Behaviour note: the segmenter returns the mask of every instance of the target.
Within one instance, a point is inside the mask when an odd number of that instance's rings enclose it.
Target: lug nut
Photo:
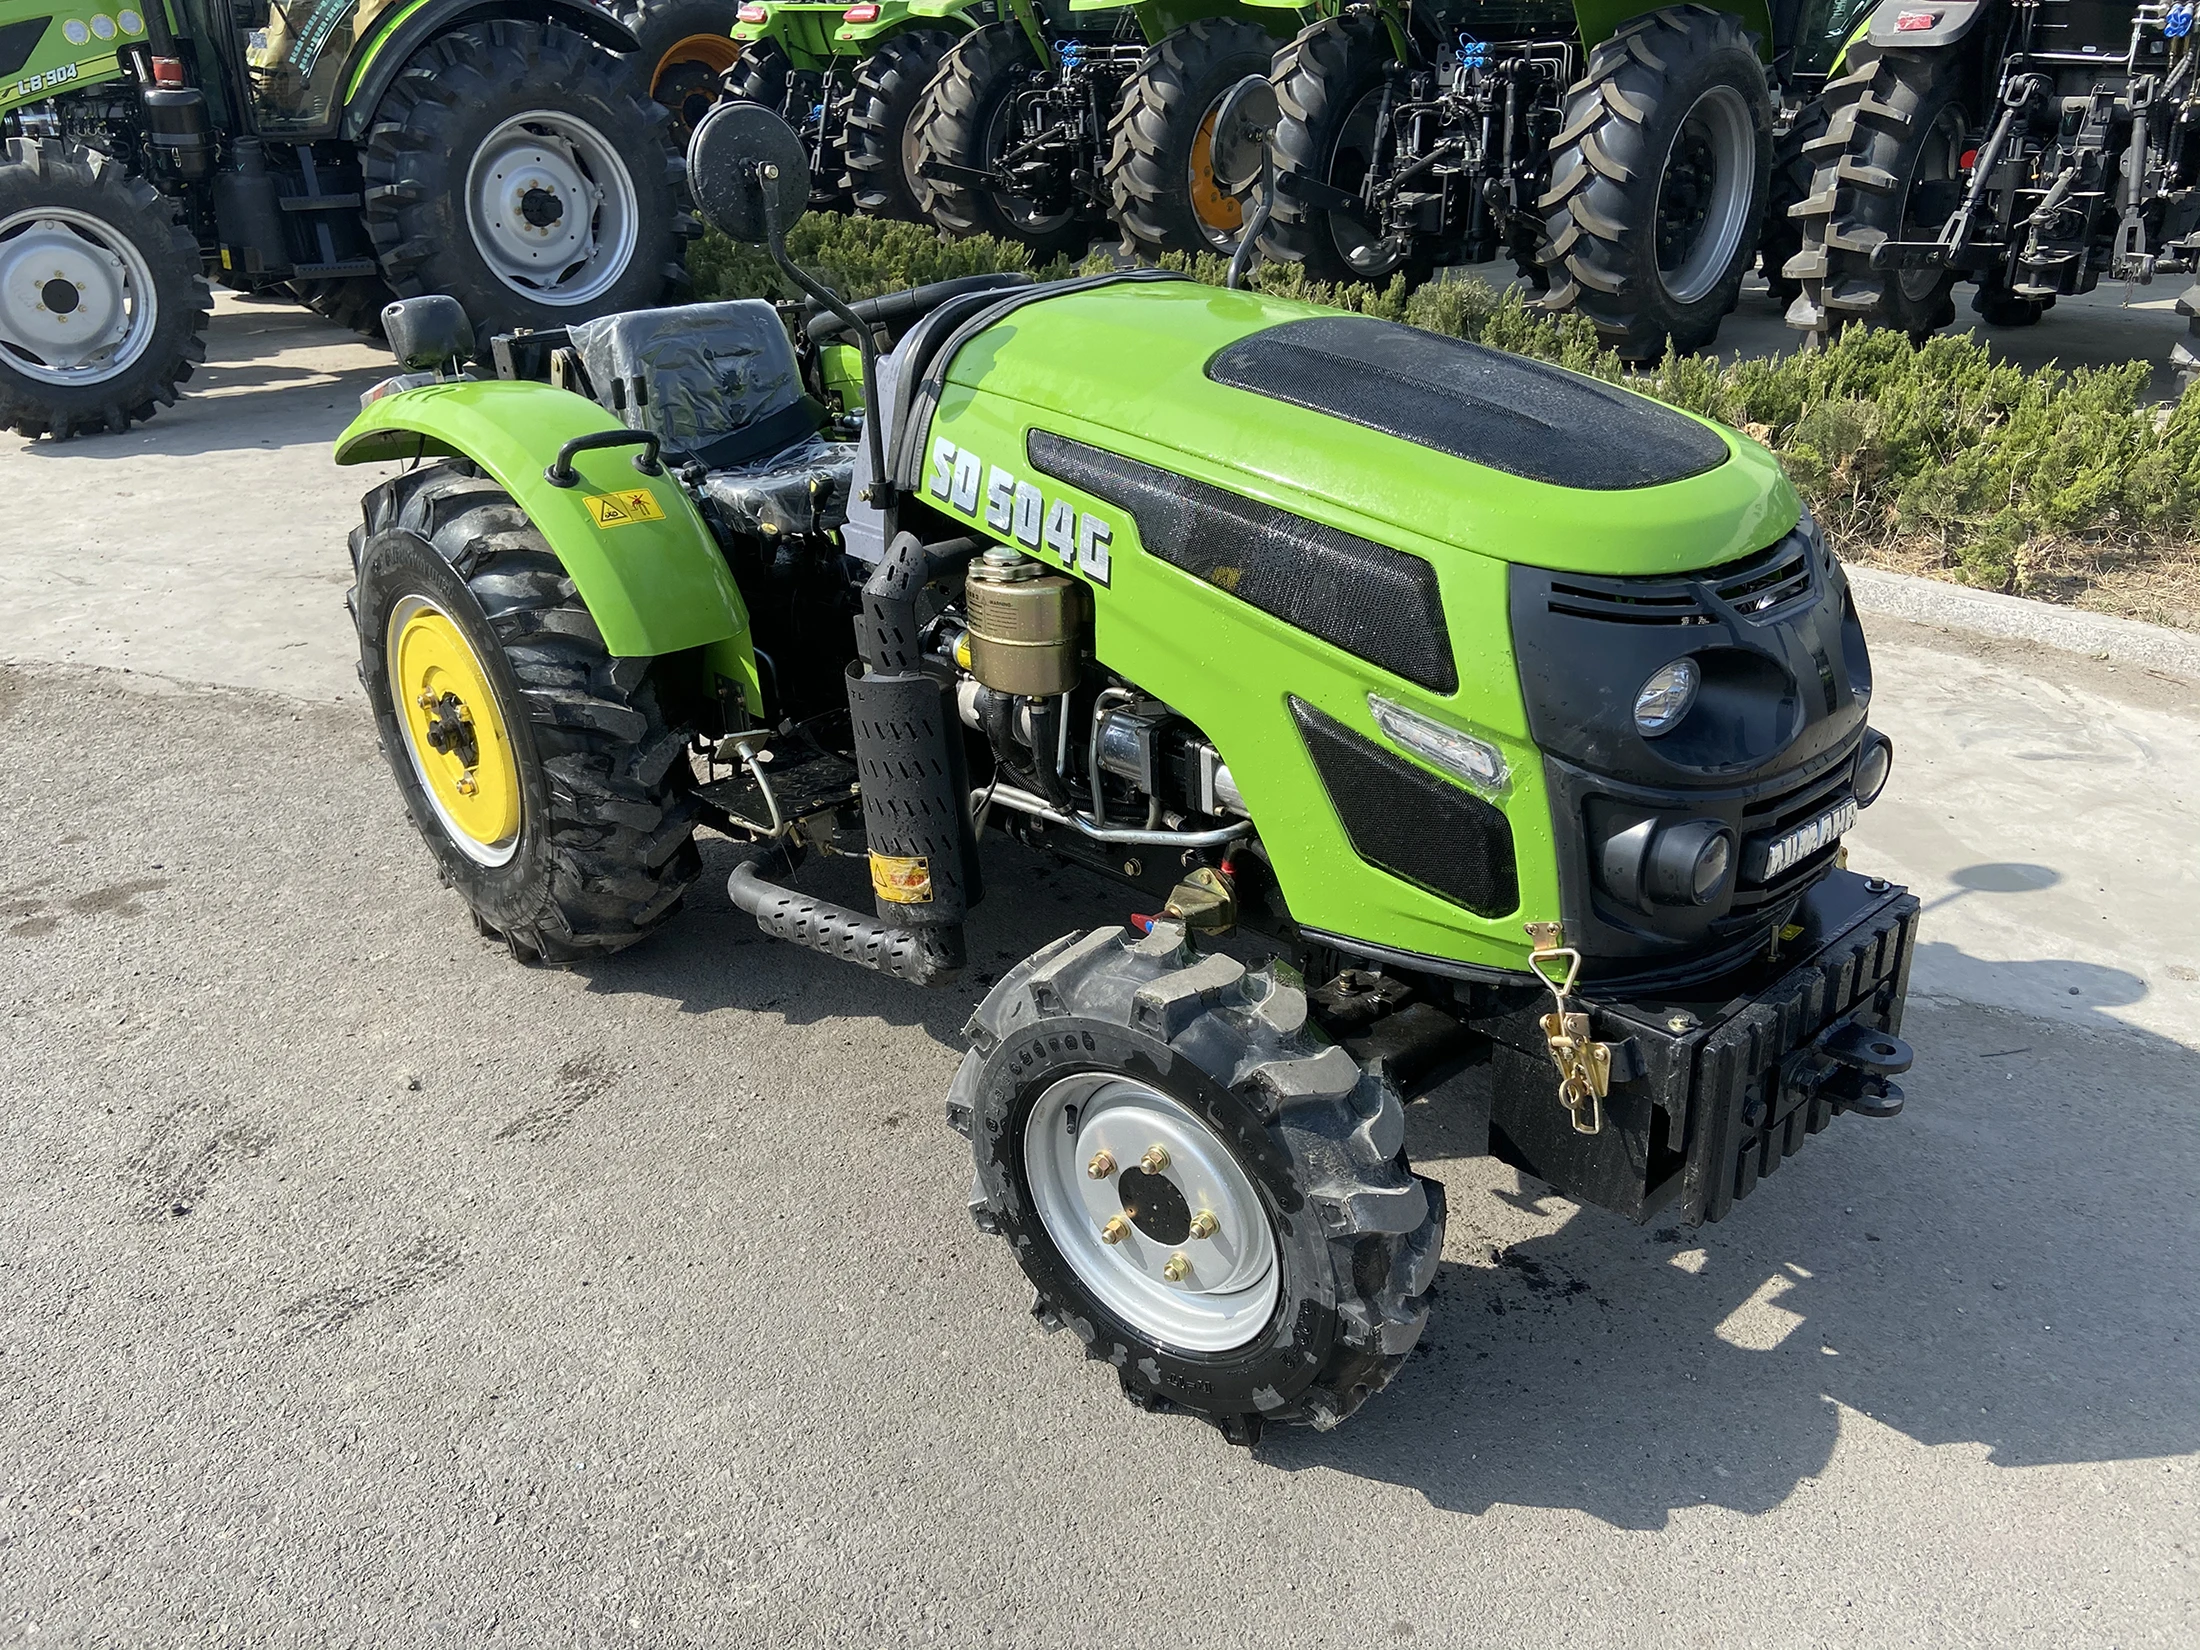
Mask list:
[[[1117,1165],[1115,1160],[1109,1151],[1102,1149],[1093,1156],[1088,1163],[1086,1171],[1089,1177],[1096,1180],[1106,1179],[1115,1173]]]
[[[1219,1222],[1216,1216],[1210,1211],[1203,1209],[1195,1214],[1190,1223],[1189,1230],[1192,1237],[1199,1239],[1208,1239],[1213,1237],[1219,1229]]]
[[[460,794],[469,796],[475,794],[478,789],[478,783],[470,771],[460,775],[455,782],[455,787]]]
[[[416,703],[424,710],[431,710],[435,708],[436,700],[432,694],[424,690],[417,696]]]
[[[1111,1245],[1121,1243],[1131,1232],[1130,1223],[1123,1217],[1119,1215],[1110,1218],[1102,1228],[1100,1235],[1103,1242]]]
[[[1189,1259],[1183,1252],[1176,1252],[1171,1256],[1162,1269],[1164,1278],[1171,1283],[1179,1283],[1191,1274],[1192,1267]]]
[[[1158,1175],[1168,1168],[1171,1158],[1165,1147],[1157,1144],[1150,1147],[1143,1155],[1140,1161],[1141,1168],[1148,1174]]]

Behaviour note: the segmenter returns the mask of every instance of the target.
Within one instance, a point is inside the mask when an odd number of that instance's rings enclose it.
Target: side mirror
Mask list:
[[[739,243],[765,245],[795,222],[807,205],[810,191],[810,168],[800,140],[783,119],[760,104],[727,101],[714,107],[695,129],[688,150],[688,181],[698,209],[707,224]]]
[[[386,338],[401,367],[408,372],[440,371],[475,354],[475,341],[471,323],[458,299],[447,295],[430,295],[392,301],[381,313]]]
[[[1216,112],[1211,143],[1212,164],[1216,185],[1231,196],[1255,189],[1253,209],[1242,229],[1225,283],[1232,289],[1239,287],[1257,249],[1257,239],[1268,223],[1273,192],[1269,145],[1280,119],[1280,105],[1269,78],[1255,74],[1238,81],[1224,96]]]

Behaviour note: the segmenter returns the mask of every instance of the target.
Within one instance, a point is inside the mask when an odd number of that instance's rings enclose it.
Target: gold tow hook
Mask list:
[[[1580,952],[1565,945],[1562,924],[1532,921],[1524,926],[1533,943],[1528,965],[1553,993],[1557,1010],[1541,1016],[1540,1023],[1550,1055],[1560,1074],[1559,1100],[1567,1108],[1575,1132],[1591,1136],[1600,1133],[1603,1126],[1602,1102],[1609,1093],[1612,1061],[1611,1045],[1593,1039],[1590,1015],[1569,1010],[1569,1000],[1582,966]]]

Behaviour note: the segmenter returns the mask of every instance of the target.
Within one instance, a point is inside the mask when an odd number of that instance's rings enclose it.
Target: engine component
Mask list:
[[[995,549],[970,567],[965,595],[972,672],[982,684],[998,692],[1036,698],[1054,697],[1071,691],[1077,685],[1088,598],[1084,585],[1012,550]]]

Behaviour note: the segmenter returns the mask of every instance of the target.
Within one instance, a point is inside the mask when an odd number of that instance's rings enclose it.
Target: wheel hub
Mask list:
[[[1225,1140],[1186,1105],[1136,1080],[1109,1073],[1084,1073],[1055,1082],[1035,1102],[1024,1136],[1025,1169],[1037,1211],[1050,1239],[1083,1283],[1111,1310],[1155,1342],[1204,1353],[1228,1350],[1258,1337],[1273,1316],[1280,1287],[1278,1251],[1270,1217],[1251,1178]]]
[[[1691,304],[1715,291],[1733,263],[1745,231],[1753,186],[1756,133],[1748,103],[1734,87],[1716,84],[1703,93],[1681,121],[1667,155],[1659,189],[1655,229],[1659,275],[1673,301]]]
[[[151,272],[131,240],[92,214],[64,208],[40,207],[0,221],[0,346],[12,367],[44,382],[68,385],[97,383],[121,374],[141,358],[157,320]]]
[[[631,263],[638,237],[638,202],[628,167],[596,129],[574,116],[544,110],[507,120],[490,133],[470,167],[466,195],[468,220],[477,252],[503,284],[538,302],[562,306],[587,303],[615,283]]]
[[[1232,245],[1243,226],[1246,202],[1222,189],[1214,170],[1213,142],[1221,99],[1207,113],[1194,136],[1190,150],[1189,191],[1194,214],[1210,242],[1220,250]]]
[[[521,816],[519,775],[507,732],[485,671],[465,635],[448,615],[421,596],[403,599],[393,611],[389,626],[388,661],[390,685],[416,775],[454,845],[478,863],[494,866],[509,861],[516,849]]]

